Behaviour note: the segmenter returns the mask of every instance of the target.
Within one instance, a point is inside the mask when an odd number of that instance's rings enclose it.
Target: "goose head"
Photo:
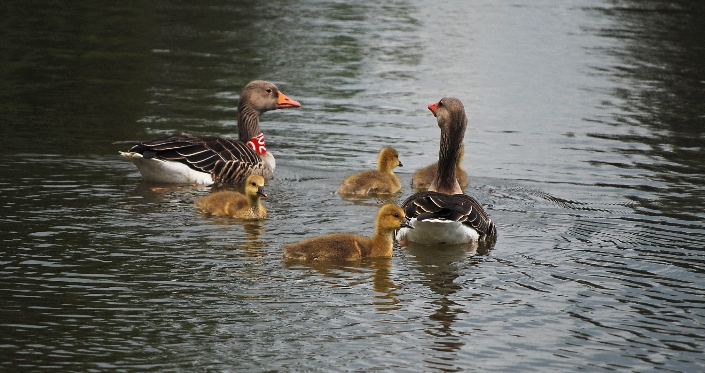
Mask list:
[[[240,96],[239,109],[246,107],[253,109],[258,112],[261,113],[271,110],[301,107],[300,103],[290,98],[283,93],[272,83],[259,80],[251,82],[245,86]]]
[[[279,109],[292,108],[301,107],[300,103],[290,98],[283,93],[272,83],[265,81],[257,80],[247,84],[241,93],[238,105],[238,118],[239,140],[243,142],[249,141],[252,137],[257,136],[261,133],[259,125],[259,118],[261,114],[267,111]]]
[[[430,104],[428,108],[437,119],[438,126],[440,127],[442,132],[456,133],[460,135],[460,142],[461,144],[467,124],[467,119],[463,104],[459,99],[452,97],[444,97],[438,102]]]

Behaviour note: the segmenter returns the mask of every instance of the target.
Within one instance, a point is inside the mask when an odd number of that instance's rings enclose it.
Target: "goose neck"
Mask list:
[[[260,112],[245,103],[241,103],[238,108],[238,121],[239,141],[246,142],[261,133],[259,122]]]
[[[450,194],[457,194],[462,192],[458,183],[456,173],[456,167],[460,157],[460,151],[462,144],[463,138],[462,134],[452,134],[444,132],[441,137],[438,166],[438,172],[436,178],[432,184],[430,190]]]

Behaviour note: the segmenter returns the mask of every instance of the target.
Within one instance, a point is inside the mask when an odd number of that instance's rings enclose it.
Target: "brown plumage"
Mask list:
[[[415,172],[412,178],[411,187],[416,190],[424,190],[429,189],[433,181],[437,178],[438,170],[438,162],[437,162]],[[463,169],[462,164],[464,156],[464,146],[461,146],[460,154],[455,169],[455,173],[460,187],[463,188],[468,185],[468,177],[466,171]]]
[[[261,198],[267,198],[263,188],[265,183],[264,178],[259,175],[249,175],[245,182],[245,195],[235,191],[222,191],[216,192],[208,196],[200,198],[195,202],[196,207],[206,214],[211,216],[250,219],[259,219],[267,217],[267,211],[261,202]]]
[[[360,195],[381,194],[393,194],[401,191],[401,183],[398,177],[394,174],[393,169],[398,166],[402,168],[402,163],[399,161],[398,152],[394,149],[390,147],[384,147],[379,154],[377,164],[378,170],[370,170],[348,176],[339,187],[336,192],[340,194]]]
[[[346,233],[335,233],[306,239],[299,242],[284,245],[284,258],[311,261],[351,261],[369,257],[391,257],[393,248],[393,235],[394,231],[403,227],[408,227],[408,221],[404,216],[404,212],[399,206],[392,204],[385,204],[379,210],[377,215],[375,233],[372,238],[364,237],[356,234]]]

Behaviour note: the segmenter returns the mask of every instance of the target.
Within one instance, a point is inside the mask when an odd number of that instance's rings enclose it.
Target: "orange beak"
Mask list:
[[[438,102],[436,103],[430,104],[428,107],[429,110],[433,113],[434,117],[436,116],[436,112],[439,104]]]
[[[292,108],[300,107],[301,105],[300,103],[296,101],[291,99],[287,96],[281,92],[279,92],[279,94],[277,102],[277,109]]]

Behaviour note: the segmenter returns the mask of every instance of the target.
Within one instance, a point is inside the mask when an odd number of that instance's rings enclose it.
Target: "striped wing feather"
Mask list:
[[[420,221],[431,219],[437,219],[455,221],[460,222],[471,227],[479,232],[481,236],[488,236],[492,237],[497,236],[496,227],[478,201],[468,195],[462,194],[451,195],[429,191],[414,193],[404,201],[402,206],[408,219],[415,218]]]
[[[215,182],[231,183],[243,180],[247,175],[247,171],[263,167],[261,158],[250,148],[240,141],[208,136],[196,136],[186,134],[167,136],[140,143],[133,146],[130,151],[139,153],[148,158],[155,158],[163,160],[180,162],[196,170],[212,174]]]

